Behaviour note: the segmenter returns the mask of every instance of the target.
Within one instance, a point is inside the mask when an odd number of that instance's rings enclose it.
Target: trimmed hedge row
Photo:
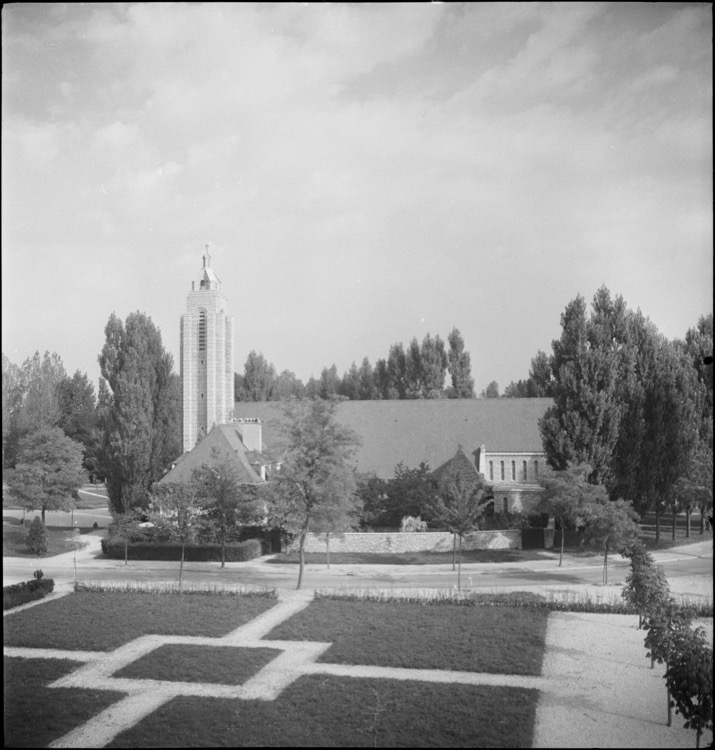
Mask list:
[[[54,581],[51,579],[40,579],[7,586],[3,588],[3,610],[7,610],[29,602],[41,599],[50,594],[54,589]]]
[[[127,551],[127,558],[133,560],[144,560],[181,561],[181,544],[177,542],[130,542]],[[259,557],[262,553],[261,542],[257,539],[251,539],[241,542],[232,542],[225,545],[225,562],[243,562]],[[184,560],[190,562],[221,562],[221,544],[208,543],[199,545],[186,545],[184,552]],[[116,559],[125,559],[125,540],[120,537],[104,537],[101,541],[102,551],[107,556]]]

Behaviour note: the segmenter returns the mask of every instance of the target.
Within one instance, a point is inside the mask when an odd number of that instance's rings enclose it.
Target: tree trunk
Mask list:
[[[223,535],[221,539],[221,569],[225,568],[225,535]]]
[[[125,534],[125,567],[128,563],[128,536],[129,535]]]
[[[561,545],[560,550],[559,567],[562,567],[562,562],[564,550],[564,542],[565,532],[564,523],[563,519],[560,519],[561,531]]]
[[[456,533],[453,533],[453,554],[452,567],[453,571],[456,570],[456,549],[457,537]]]
[[[676,523],[677,517],[675,500],[673,500],[672,507],[672,541],[675,541],[676,537]]]
[[[41,519],[44,526],[45,523],[45,508],[43,505],[41,512]]]
[[[608,543],[606,542],[604,550],[604,558],[603,581],[603,586],[607,585],[607,567],[608,547]]]
[[[300,535],[299,548],[299,575],[297,583],[296,589],[300,589],[302,582],[304,570],[304,546],[307,533],[307,524],[301,531]]]
[[[328,531],[326,534],[326,557],[327,569],[330,569],[330,544],[329,546],[330,538],[330,534]]]
[[[691,526],[691,521],[690,517],[691,513],[691,509],[689,505],[685,507],[686,519],[686,538],[690,538]]]
[[[657,546],[659,544],[660,528],[660,524],[659,505],[656,501],[655,508],[656,532],[656,537],[655,541]]]
[[[459,535],[458,556],[458,591],[461,590],[461,555],[462,541],[462,537],[463,536]]]
[[[700,508],[700,521],[699,534],[704,534],[705,509],[703,505],[701,505]]]
[[[666,682],[667,700],[667,726],[670,727],[672,726],[672,709],[671,705],[669,685]],[[668,667],[668,663],[666,661],[666,671]]]
[[[179,585],[179,589],[181,593],[182,587],[182,577],[183,573],[184,555],[184,541],[182,540],[181,553],[180,568]]]

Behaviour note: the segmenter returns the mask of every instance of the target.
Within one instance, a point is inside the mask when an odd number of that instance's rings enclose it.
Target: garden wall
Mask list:
[[[451,551],[453,547],[453,535],[449,532],[398,532],[330,534],[330,552],[379,553],[395,553],[425,551]],[[462,549],[470,550],[477,549],[521,549],[521,529],[493,531],[476,531],[466,535],[463,540]],[[324,534],[309,534],[306,540],[305,552],[326,552],[326,539]],[[295,539],[288,551],[297,549],[299,540]]]

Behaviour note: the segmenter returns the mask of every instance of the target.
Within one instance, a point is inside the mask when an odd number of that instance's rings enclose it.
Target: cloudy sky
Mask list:
[[[179,370],[179,318],[207,243],[235,320],[236,370],[252,349],[304,380],[335,363],[341,375],[356,360],[386,358],[391,344],[460,329],[471,357],[476,389],[525,377],[536,350],[550,351],[565,305],[579,293],[589,301],[602,283],[649,317],[668,338],[680,337],[712,308],[712,9],[708,3],[260,4],[14,4],[3,8],[2,239],[2,351],[18,364],[37,350],[57,351],[70,374],[78,368],[96,381],[107,318],[141,309],[157,324]]]

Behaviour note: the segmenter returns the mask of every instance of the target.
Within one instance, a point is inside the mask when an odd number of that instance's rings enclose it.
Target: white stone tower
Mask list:
[[[234,406],[233,316],[227,315],[227,299],[221,292],[221,282],[210,266],[211,260],[207,247],[203,259],[203,268],[198,282],[192,282],[192,289],[187,298],[187,312],[181,316],[181,373],[183,397],[183,448],[185,452],[193,449],[199,439],[207,434],[214,425],[230,422]]]

